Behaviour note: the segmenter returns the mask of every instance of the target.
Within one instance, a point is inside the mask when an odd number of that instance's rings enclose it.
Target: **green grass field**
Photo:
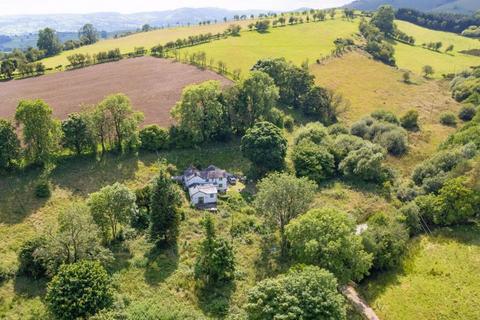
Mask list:
[[[138,33],[133,35],[121,38],[104,40],[98,42],[92,45],[86,46],[73,50],[63,52],[59,55],[41,60],[49,68],[53,68],[59,65],[68,66],[67,57],[75,53],[94,54],[103,51],[119,48],[122,53],[126,53],[133,52],[134,48],[143,46],[147,49],[159,44],[164,44],[170,41],[174,41],[180,38],[185,38],[191,36],[209,33],[223,33],[231,23],[239,24],[245,29],[251,20],[235,22],[221,23],[202,26],[183,27],[164,29]]]
[[[409,138],[410,148],[408,154],[400,158],[390,157],[389,162],[408,176],[416,164],[435,152],[439,144],[451,133],[456,129],[439,124],[439,114],[446,111],[458,112],[459,104],[452,99],[448,90],[448,84],[442,81],[426,80],[421,77],[412,75],[411,84],[406,84],[402,78],[403,72],[371,59],[359,52],[351,52],[340,58],[331,59],[324,64],[311,66],[311,71],[316,77],[317,84],[336,90],[344,96],[349,102],[350,106],[345,113],[341,114],[341,120],[349,125],[376,110],[381,109],[392,111],[399,117],[413,108],[419,112],[421,129],[419,132],[411,133]]]
[[[397,43],[395,47],[396,52],[395,56],[397,61],[397,65],[401,68],[410,70],[418,74],[421,74],[423,66],[430,65],[434,68],[435,72],[434,77],[439,78],[444,74],[459,72],[473,66],[480,65],[480,58],[473,56],[459,53],[459,51],[476,48],[480,48],[480,41],[474,39],[468,38],[452,33],[437,31],[428,29],[403,21],[395,21],[400,30],[415,38],[416,42],[415,47],[401,43]],[[422,43],[437,42],[441,41],[443,45],[439,52],[432,51],[421,47]],[[454,50],[450,53],[443,52],[450,45],[454,45]]]
[[[413,319],[422,320],[432,319],[445,320],[450,319],[467,320],[480,318],[480,310],[478,306],[480,299],[480,283],[478,279],[480,272],[480,228],[477,226],[438,230],[431,236],[422,236],[412,241],[409,256],[405,260],[401,269],[393,272],[385,273],[375,279],[371,279],[362,286],[362,290],[366,297],[381,319],[388,320],[408,320]]]
[[[338,19],[319,22],[302,24],[277,28],[271,28],[268,33],[262,34],[255,31],[246,31],[242,32],[240,37],[233,37],[223,40],[197,46],[190,48],[182,49],[182,52],[194,53],[201,51],[205,52],[207,56],[207,63],[212,57],[216,62],[221,61],[226,63],[229,71],[239,69],[244,73],[248,72],[251,68],[259,59],[284,57],[288,60],[293,62],[298,65],[308,60],[311,64],[317,59],[330,54],[334,46],[333,41],[339,37],[349,37],[358,30],[358,21],[351,22],[337,18]]]

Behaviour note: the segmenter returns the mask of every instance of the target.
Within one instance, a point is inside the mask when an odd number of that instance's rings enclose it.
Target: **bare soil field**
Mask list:
[[[228,85],[230,81],[211,71],[203,71],[195,67],[162,59],[150,57],[130,58],[116,62],[97,65],[81,69],[21,80],[15,80],[7,82],[0,82],[0,117],[12,119],[20,99],[43,99],[52,107],[55,117],[63,119],[70,113],[81,110],[83,106],[93,105],[101,101],[105,96],[115,93],[124,93],[130,97],[135,110],[142,111],[145,115],[145,124],[156,123],[163,126],[171,124],[170,110],[180,98],[183,88],[188,85],[210,80],[219,80],[224,85]]]

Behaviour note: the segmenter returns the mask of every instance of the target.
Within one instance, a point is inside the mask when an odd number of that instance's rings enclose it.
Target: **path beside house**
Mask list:
[[[357,311],[361,313],[366,319],[371,320],[379,320],[379,318],[376,314],[374,310],[366,303],[364,299],[362,299],[354,287],[350,285],[348,285],[342,289],[342,292],[346,298],[350,301]]]

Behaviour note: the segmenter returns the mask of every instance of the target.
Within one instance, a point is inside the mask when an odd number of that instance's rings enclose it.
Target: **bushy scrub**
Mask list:
[[[283,319],[287,315],[292,319],[316,320],[319,319],[334,319],[339,320],[346,319],[346,305],[344,299],[337,289],[338,283],[334,276],[329,271],[312,266],[306,266],[302,267],[295,267],[285,274],[277,277],[264,280],[257,284],[248,294],[248,301],[245,308],[249,320],[270,320]]]
[[[466,121],[471,121],[474,117],[476,113],[476,109],[473,105],[470,104],[462,106],[459,112],[458,117],[463,121],[468,122]]]
[[[325,146],[318,145],[308,140],[303,140],[293,148],[292,159],[295,169],[296,175],[300,177],[306,177],[319,184],[334,173],[335,165],[334,157]]]
[[[423,229],[420,214],[420,209],[416,203],[413,201],[406,204],[400,209],[400,213],[401,213],[403,217],[403,221],[406,226],[410,236],[416,235],[422,232]]]
[[[29,240],[22,244],[20,248],[18,256],[19,264],[19,273],[23,275],[37,279],[42,277],[46,275],[47,271],[46,265],[39,253],[46,245],[46,239],[43,237],[36,237]]]
[[[408,142],[407,135],[403,131],[399,130],[393,130],[385,133],[380,136],[377,142],[386,149],[390,154],[398,156],[406,153],[408,149]]]
[[[322,124],[318,122],[309,123],[305,126],[299,128],[295,134],[294,139],[294,143],[297,144],[304,140],[309,140],[316,144],[329,144],[330,140],[329,134],[327,128]]]
[[[393,113],[389,111],[383,110],[376,110],[378,111],[374,111],[371,115],[371,117],[379,121],[381,121],[388,122],[399,126],[400,122],[396,115]]]
[[[328,127],[327,129],[330,136],[336,136],[344,134],[349,134],[349,130],[345,125],[340,123],[336,123]]]
[[[365,181],[378,182],[382,181],[385,173],[383,169],[382,162],[385,158],[385,151],[378,145],[371,144],[360,148],[360,149],[352,151],[339,163],[339,171],[349,178],[363,180]]]
[[[149,125],[140,130],[139,136],[141,143],[141,148],[145,150],[152,151],[159,151],[167,148],[169,141],[169,134],[167,130],[161,128],[157,125]]]
[[[44,179],[43,179],[38,182],[37,183],[35,187],[35,196],[38,198],[49,198],[51,195],[51,185],[49,181]]]
[[[446,126],[456,126],[457,122],[457,119],[454,113],[450,112],[445,112],[441,114],[439,120],[440,118],[440,123]]]
[[[390,214],[378,213],[368,219],[368,229],[362,234],[363,242],[366,251],[372,254],[373,258],[373,269],[378,271],[391,269],[399,265],[401,258],[406,250],[407,242],[409,238],[408,232],[403,224]]]
[[[419,125],[418,121],[419,115],[418,111],[414,110],[409,110],[406,114],[402,116],[400,120],[401,126],[407,130],[414,131],[418,130],[419,129]]]

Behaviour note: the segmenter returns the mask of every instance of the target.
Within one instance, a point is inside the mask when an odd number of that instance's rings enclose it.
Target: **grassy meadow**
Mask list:
[[[404,83],[402,76],[402,71],[371,59],[359,52],[351,52],[339,58],[331,59],[324,64],[311,66],[311,71],[316,77],[317,84],[338,91],[347,99],[350,105],[346,111],[341,116],[341,120],[348,125],[377,110],[382,109],[391,111],[400,117],[409,110],[413,109],[419,111],[421,130],[410,134],[410,149],[407,155],[399,158],[390,157],[389,161],[398,169],[408,175],[416,164],[435,152],[439,144],[446,139],[448,135],[454,132],[455,128],[443,126],[439,122],[439,114],[445,111],[457,112],[461,106],[452,99],[448,90],[448,83],[443,81],[428,80],[412,74],[411,83]]]
[[[432,236],[422,236],[412,240],[407,257],[399,270],[385,273],[364,283],[361,288],[365,296],[380,318],[386,320],[435,319],[441,320],[453,319],[464,320],[480,318],[480,311],[478,304],[480,297],[480,283],[477,278],[480,273],[480,231],[479,226],[471,226],[437,230]]]
[[[259,33],[255,31],[243,31],[239,37],[231,37],[227,39],[213,42],[189,48],[182,49],[183,54],[204,51],[207,56],[207,62],[212,59],[217,62],[221,61],[225,62],[229,71],[239,69],[244,73],[248,72],[251,68],[259,59],[284,57],[298,65],[308,60],[310,63],[314,63],[316,59],[329,55],[334,47],[333,41],[337,38],[342,37],[350,37],[358,31],[358,20],[354,21],[348,21],[337,17],[335,20],[328,20],[320,22],[314,22],[275,28],[270,28],[267,33]]]
[[[409,35],[414,37],[416,41],[415,46],[412,46],[401,43],[395,44],[395,55],[398,66],[403,69],[407,69],[421,75],[423,66],[430,65],[434,68],[435,72],[434,77],[439,78],[444,74],[459,72],[474,66],[480,65],[480,58],[475,56],[459,53],[459,51],[476,48],[480,48],[480,41],[470,38],[465,37],[452,33],[432,30],[421,27],[408,22],[396,20],[396,23],[399,29]],[[437,42],[441,41],[443,45],[439,52],[434,51],[421,47],[422,43]],[[453,51],[448,53],[443,52],[450,45],[454,45]]]

